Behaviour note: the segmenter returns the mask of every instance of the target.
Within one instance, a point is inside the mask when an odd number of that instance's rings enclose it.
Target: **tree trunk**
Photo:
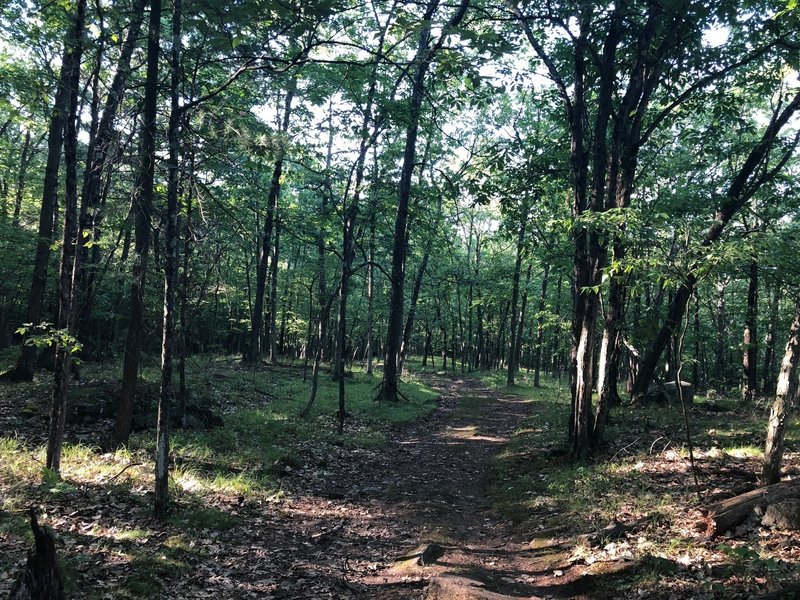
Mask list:
[[[425,93],[425,78],[436,53],[443,43],[446,30],[459,24],[466,12],[470,0],[461,0],[460,4],[445,28],[438,42],[429,47],[431,36],[431,20],[439,4],[439,0],[430,0],[426,9],[418,39],[417,51],[413,60],[413,78],[411,84],[411,95],[408,102],[408,121],[401,174],[398,187],[397,206],[393,238],[390,306],[383,379],[381,393],[382,400],[392,403],[398,401],[398,389],[399,377],[398,366],[403,332],[405,267],[408,243],[406,234],[409,202],[413,172],[415,167],[416,145],[421,109]]]
[[[724,389],[727,380],[725,376],[726,370],[726,331],[727,321],[725,301],[725,289],[727,282],[726,280],[719,280],[716,285],[717,294],[716,313],[716,334],[715,357],[714,372],[715,370],[715,385]]]
[[[537,317],[537,330],[533,361],[534,377],[533,383],[534,387],[540,387],[540,379],[541,361],[544,338],[544,319],[545,315],[547,291],[549,279],[550,264],[546,263],[543,270],[541,289]]]
[[[173,361],[175,341],[176,301],[175,303],[179,264],[178,249],[180,234],[178,224],[179,207],[178,192],[179,170],[180,132],[184,112],[180,106],[181,58],[182,37],[181,39],[182,0],[174,0],[172,22],[171,80],[171,110],[167,135],[169,149],[166,230],[164,265],[164,303],[161,357],[161,385],[158,407],[155,476],[154,515],[160,519],[166,517],[169,501],[169,455],[170,415],[173,396]]]
[[[507,365],[507,379],[506,384],[509,388],[515,385],[515,378],[517,366],[517,335],[518,337],[517,325],[519,318],[518,311],[519,289],[521,270],[521,265],[524,252],[525,232],[525,228],[527,220],[525,215],[523,217],[518,230],[516,250],[516,256],[512,281],[511,311],[510,322],[510,344]],[[527,213],[526,209],[523,213]]]
[[[795,498],[800,497],[800,482],[794,481],[787,481],[750,491],[709,505],[701,509],[705,526],[705,535],[714,537],[729,531],[747,519],[753,512],[756,507],[763,509],[770,504],[776,503],[788,498]]]
[[[758,304],[758,264],[755,259],[750,261],[746,319],[743,340],[743,356],[742,360],[743,372],[742,399],[746,402],[751,402],[755,400],[757,388],[757,367],[758,345],[757,330]]]
[[[374,278],[375,242],[375,210],[370,211],[369,232],[369,251],[366,277],[368,306],[367,309],[366,334],[365,358],[366,362],[366,373],[370,376],[373,372],[373,354],[374,356],[373,341],[374,307]]]
[[[777,325],[778,312],[780,295],[780,285],[774,285],[769,312],[769,316],[768,327],[764,343],[765,349],[762,378],[762,394],[767,395],[774,391],[774,386],[773,377],[775,366],[775,332]]]
[[[31,142],[31,133],[27,129],[20,158],[17,182],[12,220],[12,226],[16,228],[19,224],[22,203],[26,181],[27,170],[33,156],[34,152]]]
[[[270,303],[268,328],[269,334],[269,352],[268,359],[270,364],[276,364],[279,362],[278,351],[276,322],[277,308],[278,272],[280,248],[280,227],[281,223],[278,215],[275,221],[275,240],[273,248],[273,255],[270,270]]]
[[[797,386],[796,376],[798,357],[800,346],[800,295],[796,301],[796,313],[791,327],[776,386],[776,393],[768,423],[765,452],[761,475],[761,485],[767,485],[775,484],[780,481],[785,432],[793,405],[794,393]]]
[[[150,7],[144,104],[141,126],[141,135],[139,159],[139,168],[133,190],[131,211],[135,220],[134,260],[130,293],[128,329],[123,359],[123,370],[119,406],[112,441],[115,447],[127,444],[131,430],[141,348],[144,335],[144,298],[150,238],[151,216],[153,202],[156,142],[158,83],[158,64],[160,52],[160,24],[162,8],[161,0],[151,0]]]
[[[751,181],[755,172],[759,169],[775,145],[781,130],[800,108],[800,92],[797,92],[789,102],[781,106],[780,113],[774,113],[770,122],[758,143],[752,149],[744,163],[737,173],[727,191],[722,205],[716,213],[712,224],[707,231],[702,243],[703,248],[710,247],[717,242],[729,222],[761,187],[773,178],[791,154],[785,154],[776,167],[769,170],[766,175],[760,173],[756,182]],[[669,339],[680,323],[690,297],[697,282],[695,265],[690,270],[669,306],[667,318],[654,339],[645,357],[634,388],[634,396],[639,397],[645,394],[655,374],[658,362]]]
[[[73,336],[75,310],[73,282],[79,268],[79,254],[76,247],[80,242],[78,219],[77,155],[78,147],[78,96],[80,84],[80,67],[84,46],[84,35],[86,0],[78,0],[73,33],[69,44],[68,61],[69,74],[66,79],[69,89],[68,115],[65,124],[64,144],[65,178],[65,195],[64,222],[59,275],[59,304],[57,328]],[[67,397],[72,352],[71,342],[56,343],[53,395],[50,418],[45,467],[59,473],[65,426]]]
[[[72,47],[75,33],[72,27],[65,37],[63,58],[48,130],[48,147],[44,178],[32,280],[26,313],[26,322],[35,326],[39,324],[42,316],[44,295],[47,283],[47,272],[55,225],[57,208],[58,180],[65,126],[69,104]],[[14,367],[4,374],[4,378],[14,381],[32,381],[36,354],[35,346],[23,344],[17,361]]]
[[[138,41],[146,4],[146,0],[136,0],[132,13],[133,17],[121,48],[116,71],[107,95],[101,118],[91,139],[83,183],[81,203],[81,227],[90,234],[91,239],[95,244],[100,240],[103,202],[102,197],[102,179],[112,158],[111,153],[116,132],[114,126],[131,70],[131,58]],[[79,322],[83,324],[82,331],[86,331],[86,326],[91,320],[93,297],[91,286],[93,280],[82,273],[79,276],[78,292],[83,304],[80,308]],[[89,263],[86,250],[81,258],[82,271],[86,271]],[[99,251],[99,246],[93,247]]]
[[[277,204],[280,193],[284,157],[282,150],[273,166],[273,172],[268,197],[267,207],[262,236],[262,244],[256,272],[256,286],[251,319],[250,345],[244,360],[250,364],[257,364],[262,357],[261,339],[264,303],[269,258],[272,244],[271,237],[277,209]],[[296,79],[291,77],[287,89],[281,126],[281,133],[286,134],[288,130],[292,108],[292,103],[296,89]]]

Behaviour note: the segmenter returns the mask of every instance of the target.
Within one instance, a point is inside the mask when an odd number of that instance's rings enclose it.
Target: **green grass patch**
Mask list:
[[[213,507],[200,507],[198,508],[184,510],[170,517],[168,521],[179,527],[191,529],[196,529],[222,531],[230,530],[242,523],[240,518]]]

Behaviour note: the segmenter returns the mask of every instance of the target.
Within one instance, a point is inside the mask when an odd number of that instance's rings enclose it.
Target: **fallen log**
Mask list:
[[[770,504],[789,498],[800,498],[800,481],[786,481],[750,491],[709,505],[701,509],[704,518],[701,523],[705,528],[706,535],[713,537],[730,530],[746,520],[756,507],[763,509]]]

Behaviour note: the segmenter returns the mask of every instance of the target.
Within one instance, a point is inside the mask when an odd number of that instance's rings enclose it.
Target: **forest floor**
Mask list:
[[[571,464],[563,454],[563,430],[569,408],[565,390],[552,380],[542,389],[498,387],[492,380],[431,372],[420,377],[405,407],[376,407],[368,410],[408,412],[401,422],[373,421],[357,410],[349,417],[344,438],[330,433],[331,414],[324,393],[317,417],[305,426],[283,413],[274,398],[269,416],[228,397],[244,383],[238,378],[215,401],[223,409],[227,426],[197,434],[175,433],[174,514],[164,523],[150,518],[152,482],[148,431],[133,437],[131,450],[111,453],[95,449],[96,435],[108,423],[72,429],[73,444],[67,446],[61,480],[42,472],[42,417],[31,406],[31,397],[46,397],[47,378],[27,387],[0,385],[0,443],[0,597],[6,596],[31,540],[24,512],[31,503],[43,510],[41,520],[55,530],[70,598],[257,598],[448,599],[501,600],[505,598],[776,598],[799,577],[800,541],[793,532],[764,529],[755,518],[719,539],[706,538],[697,528],[700,505],[752,485],[763,440],[763,407],[743,408],[721,400],[696,402],[692,412],[700,486],[693,485],[676,407],[618,408],[608,432],[611,443],[602,461]],[[252,404],[289,387],[298,374],[292,373],[271,387],[260,377],[249,386]],[[793,423],[787,454],[788,474],[797,478],[797,423]],[[206,366],[209,377],[221,378],[229,365]],[[96,381],[92,394],[112,385]],[[351,385],[373,387],[357,377]],[[427,385],[440,396],[433,404]]]

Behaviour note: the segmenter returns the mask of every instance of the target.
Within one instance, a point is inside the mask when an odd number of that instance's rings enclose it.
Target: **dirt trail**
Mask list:
[[[538,598],[537,580],[559,566],[560,555],[534,550],[514,537],[509,526],[491,511],[484,489],[490,461],[502,449],[531,407],[524,399],[492,391],[475,380],[439,377],[429,382],[443,394],[439,409],[427,418],[396,431],[385,448],[375,452],[343,452],[341,456],[328,457],[291,478],[292,498],[281,509],[284,519],[267,524],[266,538],[289,536],[286,555],[282,557],[286,570],[276,587],[262,591],[275,598],[311,598],[322,597],[379,599]]]

